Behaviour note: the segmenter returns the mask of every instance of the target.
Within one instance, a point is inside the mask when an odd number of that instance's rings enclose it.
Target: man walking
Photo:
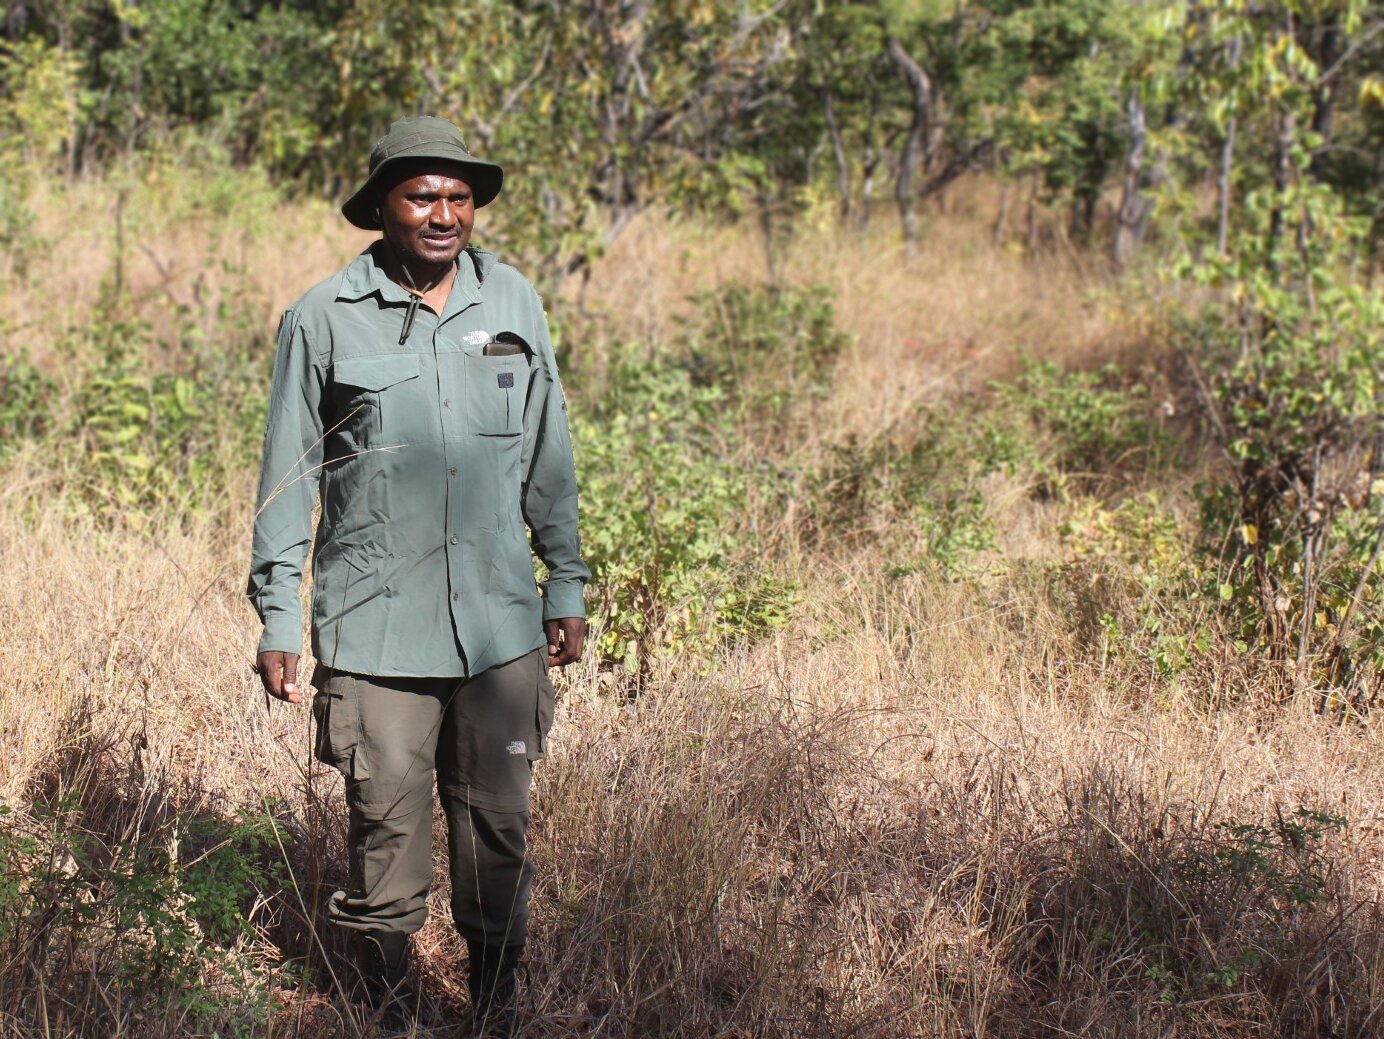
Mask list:
[[[376,1004],[395,998],[404,980],[408,936],[424,924],[430,875],[433,775],[447,818],[453,920],[469,948],[470,990],[479,1027],[488,1035],[513,1034],[515,971],[525,945],[531,872],[524,850],[532,763],[543,756],[554,705],[547,669],[580,659],[585,631],[583,588],[590,575],[578,552],[576,485],[563,396],[541,302],[521,274],[468,244],[476,209],[494,200],[504,180],[501,167],[469,155],[459,130],[439,118],[398,120],[372,150],[368,179],[341,209],[352,225],[382,232],[379,241],[288,309],[280,325],[255,524],[248,595],[265,625],[256,665],[268,693],[299,703],[300,581],[310,543],[314,549],[312,616],[317,756],[344,773],[349,816],[350,889],[331,896],[328,916],[354,934],[363,975]],[[535,583],[533,553],[547,568],[547,580]],[[314,535],[311,512],[318,494],[322,513]]]

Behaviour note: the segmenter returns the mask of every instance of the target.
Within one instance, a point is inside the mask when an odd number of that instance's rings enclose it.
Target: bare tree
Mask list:
[[[927,172],[929,144],[937,139],[929,133],[935,105],[934,84],[921,65],[907,52],[896,37],[890,35],[886,40],[886,49],[889,56],[902,72],[909,85],[913,100],[913,108],[911,122],[904,141],[896,183],[896,199],[900,210],[906,255],[912,256],[915,250],[917,231],[914,182],[920,172]]]
[[[1158,173],[1147,168],[1147,127],[1144,108],[1137,88],[1131,91],[1127,106],[1131,145],[1126,159],[1121,198],[1117,214],[1117,227],[1113,247],[1113,260],[1117,268],[1124,268],[1131,260],[1145,236],[1153,204],[1148,192],[1158,181]]]
[[[825,119],[835,164],[839,202],[840,219],[843,225],[849,223],[851,212],[851,199],[848,162],[841,131],[834,109],[830,89],[825,83],[817,87],[823,103]]]

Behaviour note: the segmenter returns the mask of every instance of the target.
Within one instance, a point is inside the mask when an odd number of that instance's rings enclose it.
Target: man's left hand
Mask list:
[[[569,617],[545,621],[544,626],[547,640],[548,660],[548,667],[563,666],[581,660],[583,644],[587,628],[586,619],[579,617]]]

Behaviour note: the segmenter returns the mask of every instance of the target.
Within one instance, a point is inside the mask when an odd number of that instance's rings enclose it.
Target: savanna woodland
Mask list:
[[[0,12],[0,910],[0,1031],[9,1036],[368,1036],[376,1024],[341,991],[345,943],[321,912],[345,874],[340,776],[312,760],[309,711],[266,701],[250,668],[259,626],[242,593],[277,314],[369,242],[336,212],[391,118],[422,112],[450,117],[508,176],[474,239],[524,270],[543,290],[570,399],[594,626],[586,660],[563,673],[553,751],[537,773],[531,853],[538,867],[524,1012],[530,1037],[1362,1037],[1384,1035],[1384,430],[1380,417],[1384,352],[1384,2],[1360,0],[578,0],[7,0]],[[423,1002],[414,1035],[452,1035],[465,988],[440,858],[432,918],[415,945]]]

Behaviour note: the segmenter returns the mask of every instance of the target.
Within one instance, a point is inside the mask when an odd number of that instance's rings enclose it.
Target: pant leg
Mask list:
[[[346,777],[350,890],[336,892],[329,901],[328,915],[335,923],[352,930],[412,933],[424,925],[431,875],[432,783],[443,702],[453,683],[438,680],[398,679],[332,674],[313,701],[318,721],[318,756],[341,770]]]
[[[532,762],[542,757],[553,714],[553,689],[547,676],[546,657],[541,649],[463,682],[446,707],[438,751],[438,785],[448,824],[453,919],[459,933],[468,940],[490,946],[519,945],[526,940],[532,869],[525,850]]]
[[[527,812],[496,812],[457,803],[447,807],[453,921],[460,935],[469,941],[495,947],[525,944],[533,869],[526,856]]]

